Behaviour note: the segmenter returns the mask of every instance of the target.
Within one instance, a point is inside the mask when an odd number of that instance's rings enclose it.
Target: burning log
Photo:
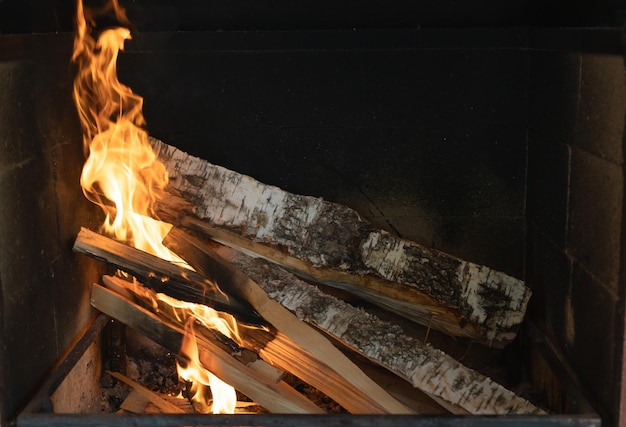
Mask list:
[[[291,372],[328,395],[352,413],[413,413],[409,409],[393,398],[361,371],[325,338],[305,323],[299,320],[285,308],[271,299],[253,282],[240,272],[230,271],[225,277],[223,273],[227,267],[223,266],[211,274],[227,285],[230,291],[237,292],[244,296],[259,313],[279,331],[273,339],[262,337],[254,343],[259,349],[260,354],[280,367]],[[160,269],[162,260],[82,228],[74,245],[75,250],[104,260],[124,269],[127,259],[132,260],[142,259],[144,271],[150,271],[153,277],[159,277],[166,282],[168,278]],[[99,310],[109,313],[105,307],[96,306]],[[182,282],[175,282],[175,286],[183,286]],[[130,261],[129,266],[134,266],[136,262]],[[228,286],[235,281],[238,286]],[[162,328],[156,324],[152,328]],[[235,279],[227,278],[232,274]]]
[[[226,289],[232,290],[243,297],[261,316],[296,344],[311,354],[321,362],[343,376],[357,388],[373,398],[375,406],[368,409],[370,413],[381,411],[391,413],[412,413],[405,406],[393,398],[367,376],[351,361],[324,337],[299,319],[292,313],[276,301],[269,298],[266,292],[257,284],[232,264],[206,248],[198,241],[191,238],[183,232],[174,228],[164,239],[163,244],[189,263],[192,267],[202,274],[210,275]]]
[[[146,285],[158,292],[163,292],[174,298],[181,300],[200,303],[221,311],[228,312],[244,322],[255,324],[262,320],[254,311],[250,305],[235,298],[224,294],[210,281],[193,271],[142,251],[131,248],[124,244],[82,228],[79,233],[74,245],[74,250],[105,261],[137,277]]]
[[[297,315],[299,319],[313,324],[371,361],[390,370],[421,390],[454,413],[489,414],[540,414],[544,411],[479,373],[466,367],[443,352],[405,335],[400,328],[322,292],[318,288],[303,281],[277,265],[258,258],[253,258],[234,250],[222,250],[219,255],[203,243],[178,229],[173,228],[164,240],[164,244],[186,260],[200,272],[209,271],[230,270],[229,263],[244,272],[272,298]],[[240,285],[231,283],[226,275],[220,275],[220,282],[236,287]]]
[[[326,365],[321,363],[312,355],[278,331],[267,332],[260,329],[241,328],[240,336],[246,348],[236,347],[233,353],[234,357],[246,363],[255,369],[259,375],[267,375],[268,368],[259,369],[255,364],[256,359],[246,354],[253,350],[283,371],[287,371],[326,394],[352,413],[368,413],[372,411],[372,398],[357,389],[340,375]],[[154,291],[146,288],[138,292],[136,287],[129,289],[125,280],[117,277],[109,276],[104,276],[103,281],[106,286],[136,303],[145,307],[153,307],[156,299]],[[157,302],[156,315],[167,322],[178,324],[186,322],[188,318],[182,313],[172,311],[171,307]],[[195,332],[205,339],[210,340],[220,345],[216,340],[216,334],[198,327]],[[276,370],[268,380],[277,381],[280,375]]]
[[[287,371],[326,394],[352,413],[368,413],[372,411],[372,398],[356,388],[349,382],[326,365],[321,363],[311,354],[296,344],[283,334],[278,331],[267,332],[261,329],[241,328],[240,337],[245,347],[237,347],[233,352],[234,357],[246,363],[257,370],[258,374],[265,375],[269,368],[260,369],[253,363],[258,359],[248,354],[253,350],[264,358],[283,371]],[[126,281],[117,277],[109,276],[103,276],[103,282],[107,287],[124,296],[145,308],[154,306],[156,298],[155,292],[149,289],[135,286],[130,290]],[[187,321],[185,314],[172,310],[172,307],[157,301],[157,316],[169,322],[181,324]],[[195,331],[205,339],[216,342],[216,334],[199,328]],[[280,374],[276,370],[271,377],[277,381]]]
[[[159,213],[163,219],[183,227],[198,231],[225,245],[260,256],[282,265],[300,275],[329,285],[346,289],[408,318],[455,336],[462,336],[500,347],[505,345],[515,337],[517,328],[522,321],[531,292],[522,281],[490,268],[472,263],[394,236],[363,221],[356,212],[344,206],[313,197],[292,194],[192,156],[155,139],[151,139],[151,144],[168,171],[170,180],[168,190],[174,195],[162,198]]]
[[[283,382],[273,384],[260,381],[254,370],[238,361],[222,349],[208,341],[198,341],[199,356],[203,366],[225,381],[231,384],[243,393],[270,411],[278,413],[322,413],[321,409]],[[172,352],[178,352],[185,332],[174,326],[166,323],[150,312],[134,304],[117,294],[94,283],[92,290],[91,300],[94,307],[129,326],[134,328]]]
[[[164,321],[182,329],[192,316],[188,310],[178,308],[171,305],[171,299],[159,298],[157,292],[145,287],[136,281],[130,282],[119,277],[106,275],[101,278],[104,286],[127,299],[131,302],[151,312]],[[194,333],[202,335],[203,339],[210,341],[232,355],[236,359],[258,372],[257,376],[263,377],[263,381],[277,383],[281,380],[284,373],[272,367],[259,358],[256,352],[238,346],[228,338],[215,331],[203,335],[203,329],[198,329]],[[255,336],[257,341],[263,342],[268,341],[274,337],[274,333],[257,328],[247,329],[246,327],[244,336],[248,337]],[[185,301],[185,305],[190,304]]]

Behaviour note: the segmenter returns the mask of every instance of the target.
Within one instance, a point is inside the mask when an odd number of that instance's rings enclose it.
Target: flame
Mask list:
[[[78,67],[73,93],[83,131],[83,140],[87,158],[82,171],[80,182],[85,196],[104,210],[106,217],[102,228],[104,233],[139,249],[173,262],[184,262],[162,245],[162,241],[171,228],[170,224],[155,220],[154,206],[159,194],[168,184],[168,176],[165,167],[157,158],[149,143],[145,120],[142,113],[143,99],[117,79],[117,58],[125,43],[131,36],[125,11],[116,0],[112,0],[100,10],[83,8],[82,0],[77,0],[77,29],[72,60]],[[221,412],[233,412],[236,404],[235,390],[224,382],[217,388],[220,381],[203,369],[196,357],[198,376],[184,375],[188,379],[213,387],[214,407]],[[217,325],[230,331],[227,335],[236,330],[236,323],[233,318],[225,324],[214,310],[202,313],[204,323]],[[117,27],[98,29],[96,21],[106,15],[121,24]],[[182,351],[193,356],[192,346],[196,342],[192,327],[185,336],[186,347]],[[217,406],[217,396],[228,401]]]
[[[194,400],[206,406],[210,400],[210,396],[212,396],[212,405],[210,405],[212,414],[221,414],[234,413],[237,400],[235,389],[207,370],[203,368],[200,361],[197,343],[195,334],[193,330],[194,318],[190,317],[185,325],[185,332],[180,352],[181,356],[188,360],[185,366],[177,362],[179,376],[184,379],[193,382],[192,387],[190,391],[193,395]],[[210,388],[211,395],[207,392]]]
[[[172,261],[176,258],[161,242],[172,226],[153,219],[157,191],[164,189],[169,181],[165,166],[158,160],[149,143],[142,111],[143,99],[118,80],[116,63],[119,51],[123,49],[125,41],[131,38],[129,29],[123,27],[109,28],[102,31],[96,41],[92,36],[93,30],[87,22],[87,17],[79,1],[77,31],[73,59],[80,67],[74,85],[74,97],[84,132],[83,141],[88,154],[81,176],[81,186],[87,198],[102,207],[106,215],[103,227],[105,233],[145,251]],[[112,6],[118,20],[127,23],[126,15],[115,0]]]
[[[193,318],[206,327],[217,331],[225,336],[234,340],[238,345],[242,345],[239,333],[238,324],[233,316],[227,313],[223,313],[201,304],[197,304],[178,300],[162,293],[157,293],[156,298],[174,308],[180,309],[185,315],[179,315],[178,320],[182,322],[187,321],[187,318]]]

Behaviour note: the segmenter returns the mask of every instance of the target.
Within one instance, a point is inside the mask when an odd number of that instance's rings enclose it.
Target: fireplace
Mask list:
[[[595,410],[607,425],[617,425],[621,406],[622,349],[624,314],[622,237],[624,98],[625,93],[623,31],[611,29],[531,29],[510,17],[506,27],[476,29],[458,28],[346,29],[343,23],[324,30],[301,23],[300,30],[261,31],[139,31],[119,60],[120,79],[145,98],[144,111],[151,134],[192,154],[295,193],[315,195],[350,206],[375,225],[406,238],[525,279],[534,292],[525,323],[516,342],[503,352],[512,383],[526,377],[548,400],[555,414],[542,420],[570,425],[596,425]],[[79,124],[72,101],[71,33],[0,36],[0,133],[3,143],[0,183],[5,201],[0,209],[2,316],[2,420],[10,425],[38,391],[48,372],[73,353],[74,345],[98,315],[89,305],[89,286],[102,274],[102,265],[70,251],[80,226],[98,229],[102,214],[83,197],[77,182],[84,159]],[[403,423],[403,419],[360,417],[353,424]],[[268,424],[318,422],[270,416],[255,422]],[[593,410],[572,401],[573,397],[591,401]],[[469,417],[465,422],[499,422]],[[339,423],[346,419],[327,418],[324,422]],[[454,417],[439,422],[460,422]]]

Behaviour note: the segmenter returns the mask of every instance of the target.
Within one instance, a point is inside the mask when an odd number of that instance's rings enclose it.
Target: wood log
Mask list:
[[[372,399],[372,405],[366,412],[371,413],[383,413],[408,414],[413,412],[389,394],[368,377],[327,339],[280,304],[269,297],[256,283],[230,263],[209,249],[201,242],[181,230],[174,227],[163,240],[163,244],[192,266],[195,270],[203,274],[211,274],[218,284],[226,289],[234,290],[243,298],[267,321],[283,334],[303,349],[312,354],[315,358],[335,371]]]
[[[170,413],[167,411],[162,411],[158,406],[153,404],[141,394],[135,390],[132,390],[121,404],[119,413],[127,412],[139,414],[164,413]],[[194,413],[196,410],[194,406],[188,400],[177,397],[164,395],[162,398],[179,408],[184,413]],[[235,414],[257,414],[259,411],[251,411],[248,409],[260,406],[255,402],[237,401],[235,409]]]
[[[466,367],[443,352],[404,334],[401,328],[322,292],[316,287],[299,279],[289,272],[274,264],[258,258],[253,258],[232,249],[228,251],[220,251],[228,260],[262,288],[271,298],[297,315],[299,319],[313,324],[372,361],[388,369],[408,381],[454,413],[489,414],[541,414],[542,410],[483,375]],[[163,243],[193,265],[214,264],[204,259],[203,254],[212,257],[213,251],[200,241],[174,227]],[[184,244],[191,244],[194,249],[181,249]]]
[[[120,410],[121,410],[133,413],[144,413],[146,407],[150,401],[150,400],[137,391],[132,390],[124,400],[120,406]]]
[[[249,397],[271,412],[282,413],[323,413],[321,409],[283,382],[276,384],[270,384],[259,381],[255,372],[229,355],[220,348],[208,342],[199,340],[198,345],[200,360],[205,368]],[[95,283],[92,288],[91,302],[94,307],[125,324],[138,330],[154,341],[173,352],[178,352],[183,338],[183,331],[172,325],[167,324],[148,311],[132,303],[121,296]]]
[[[243,322],[254,324],[262,322],[262,318],[256,314],[249,304],[234,297],[232,293],[228,295],[221,291],[215,283],[191,270],[171,263],[158,257],[130,247],[125,244],[106,237],[82,227],[73,245],[73,250],[107,262],[133,275],[141,280],[144,285],[148,286],[158,292],[163,292],[179,300],[200,303],[221,311],[230,313]]]
[[[237,251],[219,252],[256,282],[272,298],[296,314],[298,318],[316,326],[363,356],[395,373],[430,396],[453,413],[488,414],[540,414],[544,411],[487,377],[465,366],[442,351],[404,334],[401,328],[323,292],[317,287],[299,279],[289,272],[274,264],[258,258],[253,258]]]
[[[274,332],[268,335],[258,334],[246,336],[246,346],[250,345],[257,348],[266,361],[292,373],[326,394],[352,413],[406,413],[411,411],[386,393],[359,370],[325,338],[318,334],[311,343],[304,338],[316,332],[303,323],[289,333]],[[178,293],[187,295],[183,276],[176,282],[169,280],[169,276],[163,273],[162,260],[98,234],[81,228],[74,245],[74,250],[98,258],[122,268],[128,263],[133,269],[151,272],[153,277],[159,277],[161,282],[175,285]],[[274,301],[271,305],[282,315],[277,318],[294,328],[293,323],[300,323],[295,317]],[[263,292],[257,286],[252,293],[257,303],[262,305],[265,300],[272,302],[267,296],[263,297]],[[250,289],[242,292],[232,287],[228,291],[242,293],[247,299]],[[169,294],[169,288],[162,287],[162,291]],[[315,347],[315,351],[310,351],[310,346]],[[295,335],[298,339],[292,339],[290,335]],[[299,341],[308,344],[303,347]],[[330,359],[332,363],[328,364],[326,359]],[[221,275],[217,283],[222,281]],[[176,269],[172,274],[178,274]]]
[[[216,331],[202,328],[202,324],[200,321],[195,330],[196,335],[220,348],[242,363],[254,370],[258,379],[268,383],[279,383],[282,379],[285,372],[260,359],[257,353],[260,348],[259,343],[263,343],[262,345],[275,338],[276,331],[269,332],[265,329],[241,327],[241,340],[250,343],[258,343],[254,345],[249,345],[254,351],[240,346],[232,340]],[[157,317],[182,329],[189,319],[194,317],[189,310],[173,306],[168,302],[172,299],[162,300],[155,291],[145,287],[135,280],[131,282],[116,276],[105,275],[101,278],[104,286],[143,308],[154,313]],[[308,366],[315,366],[314,361],[307,360]]]
[[[397,237],[366,222],[352,209],[314,197],[293,194],[192,156],[155,139],[150,141],[160,161],[164,163],[169,175],[169,191],[182,198],[165,197],[160,201],[159,214],[166,221],[202,232],[221,243],[256,254],[322,283],[350,290],[371,301],[416,321],[455,336],[463,336],[496,346],[503,346],[514,338],[523,319],[531,292],[522,281],[486,266],[478,265]]]
[[[318,361],[314,356],[291,340],[279,331],[273,331],[269,333],[261,329],[240,328],[241,340],[245,348],[233,347],[230,354],[239,359],[243,353],[251,349],[259,353],[264,360],[281,369],[287,371],[329,396],[351,413],[370,413],[376,410],[372,397],[359,390],[342,376],[326,365]],[[134,301],[138,298],[140,305],[155,308],[156,316],[166,321],[181,325],[188,321],[188,315],[179,311],[173,311],[163,304],[151,302],[157,300],[153,290],[148,289],[140,290],[135,287],[128,289],[126,281],[117,277],[104,276],[103,281],[106,286],[118,291],[126,292],[127,297]],[[201,338],[211,341],[216,345],[224,347],[224,343],[217,339],[218,333],[197,327],[196,332]],[[250,365],[250,356],[241,361]]]

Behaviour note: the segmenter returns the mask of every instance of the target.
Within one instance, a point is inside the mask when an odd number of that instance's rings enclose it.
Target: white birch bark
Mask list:
[[[166,166],[170,180],[169,186],[193,206],[192,214],[208,224],[272,249],[260,255],[329,285],[347,288],[382,306],[391,307],[402,315],[452,335],[465,336],[500,347],[511,341],[523,319],[531,292],[521,280],[484,266],[478,265],[397,237],[366,222],[353,209],[314,197],[293,194],[192,156],[153,138],[151,142],[158,157]]]
[[[299,319],[315,325],[369,359],[399,376],[427,394],[473,414],[542,414],[544,411],[487,377],[465,366],[442,351],[405,334],[400,326],[383,320],[363,310],[322,292],[316,287],[299,279],[277,265],[232,250],[227,254],[221,253],[266,291],[270,297],[294,313]]]

